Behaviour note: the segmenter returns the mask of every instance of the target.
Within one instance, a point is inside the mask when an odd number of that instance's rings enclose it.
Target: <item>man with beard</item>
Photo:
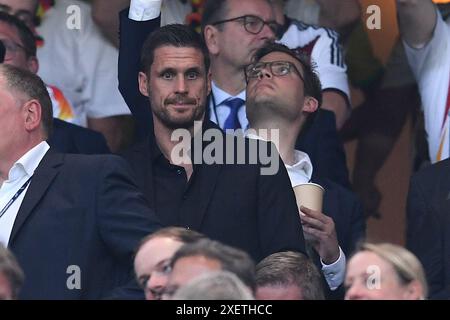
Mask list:
[[[255,52],[266,43],[275,41],[279,26],[276,22],[270,2],[266,0],[210,0],[205,2],[202,18],[202,34],[206,42],[211,60],[211,75],[212,83],[205,116],[223,129],[248,129],[248,124],[245,109],[245,85],[244,68],[250,63]],[[161,14],[161,7],[166,2],[159,0],[131,0],[129,10],[121,11],[120,22],[120,32],[121,36],[119,55],[119,89],[133,114],[139,130],[139,136],[151,133],[151,114],[148,108],[143,107],[145,100],[137,89],[136,73],[139,67],[138,52],[141,52],[142,44],[149,34],[160,26]],[[347,187],[350,186],[343,147],[337,135],[334,113],[328,110],[320,110],[316,116],[312,117],[298,138],[297,143],[298,148],[307,150],[316,165],[315,176],[329,178]]]
[[[278,153],[265,142],[258,142],[250,153],[250,140],[225,134],[212,122],[204,119],[207,96],[210,91],[209,61],[208,52],[200,36],[185,25],[168,25],[153,32],[144,44],[141,60],[141,71],[139,75],[139,90],[150,101],[154,131],[149,140],[142,142],[129,151],[125,156],[133,167],[139,185],[164,225],[180,226],[198,231],[213,239],[246,251],[257,261],[274,252],[289,250],[304,252],[304,241],[294,195],[284,166],[278,165],[280,160]],[[278,168],[265,174],[262,156],[254,161],[248,158],[260,154],[263,149],[271,152],[270,163]],[[215,147],[215,158],[210,162],[206,151]],[[182,155],[177,152],[181,145],[186,151]],[[178,139],[187,133],[192,139]],[[205,134],[212,136],[213,140],[205,138]],[[202,156],[200,160],[196,156],[199,151]]]

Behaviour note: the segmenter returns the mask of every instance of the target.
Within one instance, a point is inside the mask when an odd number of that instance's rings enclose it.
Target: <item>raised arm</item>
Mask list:
[[[142,138],[148,135],[152,130],[152,118],[148,99],[141,94],[139,90],[138,78],[138,74],[140,70],[140,53],[145,40],[149,34],[160,26],[160,17],[145,21],[136,21],[129,18],[129,10],[126,9],[120,12],[120,39],[118,73],[119,81],[119,90],[133,115],[136,121],[138,128],[138,136]]]
[[[397,7],[399,19],[399,26],[401,35],[408,45],[414,48],[422,48],[427,42],[431,40],[436,23],[437,15],[435,6],[431,0],[397,0]]]

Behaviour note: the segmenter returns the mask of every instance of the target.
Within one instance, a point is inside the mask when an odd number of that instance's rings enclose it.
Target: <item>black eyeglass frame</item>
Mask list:
[[[248,33],[256,35],[260,33],[263,29],[266,24],[272,31],[276,35],[277,35],[282,26],[275,21],[276,20],[266,21],[257,16],[253,15],[245,15],[237,17],[218,21],[210,24],[214,26],[234,21],[243,20],[243,25],[245,29]],[[248,29],[249,22],[248,19],[253,19],[258,22],[261,23],[258,31],[252,31]]]
[[[294,63],[287,61],[283,61],[279,60],[277,61],[263,62],[259,62],[253,63],[249,65],[244,69],[245,77],[247,84],[249,81],[249,79],[255,79],[259,78],[260,75],[263,69],[264,69],[268,66],[271,73],[274,76],[280,77],[285,76],[291,73],[291,69],[292,71],[293,69],[304,83],[304,79],[302,75]],[[276,64],[283,64],[288,68],[288,72],[285,74],[277,74],[279,73],[273,71],[273,65],[275,65]],[[248,75],[250,68],[255,68],[256,66],[260,67],[261,65],[261,68],[258,73],[254,76],[250,76]]]

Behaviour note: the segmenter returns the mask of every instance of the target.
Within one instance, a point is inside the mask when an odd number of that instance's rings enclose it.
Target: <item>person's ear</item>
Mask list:
[[[139,72],[138,78],[139,86],[139,90],[143,95],[148,97],[149,96],[148,83],[149,80],[147,76],[144,72]]]
[[[204,37],[207,48],[211,55],[217,55],[219,52],[219,41],[218,36],[219,30],[215,27],[211,25],[207,25],[204,30]]]
[[[418,280],[413,280],[406,286],[404,294],[404,299],[407,300],[418,300],[425,299],[423,288],[421,284]]]
[[[41,105],[38,100],[34,99],[33,99],[29,101],[28,101],[23,105],[23,109],[25,128],[28,131],[33,131],[41,125],[42,112],[42,108]]]
[[[37,74],[37,73],[39,69],[39,64],[38,60],[36,56],[32,56],[27,59],[27,66],[29,71],[35,74]]]
[[[318,100],[310,96],[305,96],[303,106],[302,111],[306,113],[313,113],[318,109],[319,105]]]

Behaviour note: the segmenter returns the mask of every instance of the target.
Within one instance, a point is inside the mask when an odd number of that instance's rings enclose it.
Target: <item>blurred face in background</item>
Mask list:
[[[167,284],[169,275],[171,271],[170,264],[170,260],[175,252],[184,244],[182,242],[169,237],[160,236],[149,240],[144,244],[140,248],[136,255],[134,263],[136,277],[140,286],[144,289],[146,300],[159,300]]]
[[[346,294],[345,299],[350,300],[420,300],[423,295],[420,284],[415,280],[408,284],[403,284],[393,266],[373,252],[367,251],[361,251],[352,257],[349,262],[347,268],[347,272],[345,280]]]
[[[38,65],[37,58],[33,56],[29,57],[27,53],[18,31],[15,27],[8,24],[4,22],[0,21],[0,39],[4,44],[6,49],[4,63],[8,64],[36,73],[38,69]]]
[[[8,13],[17,17],[21,20],[25,22],[30,29],[33,29],[35,26],[35,15],[38,3],[38,0],[0,0],[0,11]]]

